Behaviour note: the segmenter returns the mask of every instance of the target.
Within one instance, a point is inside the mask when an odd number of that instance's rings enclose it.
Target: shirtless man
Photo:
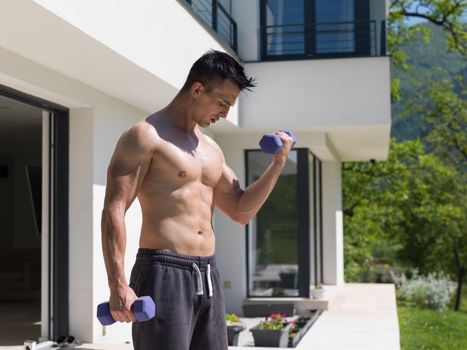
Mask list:
[[[113,318],[121,322],[133,322],[132,331],[134,345],[136,350],[226,350],[227,344],[223,287],[216,267],[215,246],[215,233],[211,227],[215,205],[235,221],[245,225],[258,211],[272,190],[288,157],[293,141],[286,133],[278,132],[284,144],[260,178],[245,189],[241,189],[236,174],[226,165],[222,150],[214,141],[200,131],[199,127],[207,127],[226,117],[230,107],[236,102],[241,90],[254,87],[253,79],[246,77],[243,67],[226,53],[210,51],[195,62],[182,89],[168,106],[134,125],[124,132],[117,145],[109,166],[104,207],[102,214],[102,244],[110,291],[110,307]],[[126,244],[125,213],[137,196],[141,206],[143,219],[136,261],[128,285],[124,273],[124,257]],[[155,319],[138,323],[130,308],[137,296],[150,295],[156,303],[157,310]]]

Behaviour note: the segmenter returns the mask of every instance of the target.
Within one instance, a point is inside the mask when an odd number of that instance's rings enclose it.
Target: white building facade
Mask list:
[[[216,249],[223,280],[227,311],[241,313],[243,302],[254,299],[289,298],[293,300],[307,300],[314,284],[337,285],[344,283],[341,165],[344,161],[384,160],[388,154],[390,131],[390,64],[385,52],[385,21],[388,6],[384,0],[152,0],[120,1],[5,0],[0,5],[0,174],[0,201],[6,229],[0,234],[0,244],[8,254],[39,254],[41,335],[47,338],[70,334],[86,342],[114,342],[131,341],[131,327],[125,323],[103,328],[95,317],[96,305],[108,298],[109,293],[101,246],[100,222],[106,182],[107,166],[118,138],[127,127],[166,105],[182,86],[193,62],[209,49],[226,51],[243,63],[248,75],[256,77],[259,86],[252,92],[243,93],[225,121],[206,130],[222,147],[227,162],[236,173],[243,188],[260,174],[271,159],[259,151],[258,141],[264,133],[284,129],[294,131],[297,141],[275,191],[258,216],[244,228],[217,211],[212,223],[216,232]],[[137,200],[126,214],[127,231],[126,270],[128,277],[136,255],[141,217]],[[34,195],[32,167],[40,168],[40,198]],[[21,201],[13,181],[29,186],[30,196]],[[26,166],[28,177],[18,178]],[[9,208],[14,199],[20,204]]]

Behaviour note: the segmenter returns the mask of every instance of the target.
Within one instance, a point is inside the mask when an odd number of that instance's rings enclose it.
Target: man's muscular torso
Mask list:
[[[209,138],[202,134],[197,127],[192,134],[174,127],[165,125],[156,115],[146,118],[147,127],[154,128],[154,132],[147,133],[155,139],[147,141],[153,143],[155,147],[147,172],[140,186],[137,196],[141,205],[143,220],[140,241],[140,248],[167,249],[183,254],[206,256],[214,253],[215,247],[215,238],[211,222],[214,209],[214,189],[220,179],[222,172],[223,157],[220,148]]]
[[[123,322],[137,321],[130,306],[138,298],[126,280],[124,259],[127,239],[125,220],[125,213],[137,197],[140,201],[143,219],[139,244],[141,248],[166,249],[182,254],[194,256],[208,256],[215,253],[215,237],[212,226],[214,207],[218,208],[235,222],[245,225],[254,217],[271,192],[285,164],[292,145],[292,138],[283,132],[277,132],[284,145],[272,158],[271,163],[259,178],[244,190],[240,187],[238,179],[233,170],[226,164],[222,151],[213,140],[201,133],[199,127],[205,128],[227,117],[229,110],[237,100],[244,82],[238,75],[243,76],[243,71],[233,73],[223,65],[229,65],[233,62],[226,62],[215,67],[233,76],[234,80],[220,76],[207,81],[198,80],[197,74],[205,74],[201,71],[192,75],[193,82],[186,85],[165,108],[132,126],[124,132],[118,142],[108,168],[106,191],[101,221],[102,233],[102,245],[111,295],[109,300],[111,313],[115,320]]]

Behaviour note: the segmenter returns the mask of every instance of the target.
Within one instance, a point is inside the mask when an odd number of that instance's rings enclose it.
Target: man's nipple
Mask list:
[[[182,178],[186,177],[186,171],[182,170],[180,170],[177,175],[178,177]]]

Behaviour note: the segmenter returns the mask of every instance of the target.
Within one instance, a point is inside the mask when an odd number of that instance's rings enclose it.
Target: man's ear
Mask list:
[[[194,82],[191,89],[192,96],[193,98],[197,99],[204,90],[204,86],[203,83],[199,82]]]

